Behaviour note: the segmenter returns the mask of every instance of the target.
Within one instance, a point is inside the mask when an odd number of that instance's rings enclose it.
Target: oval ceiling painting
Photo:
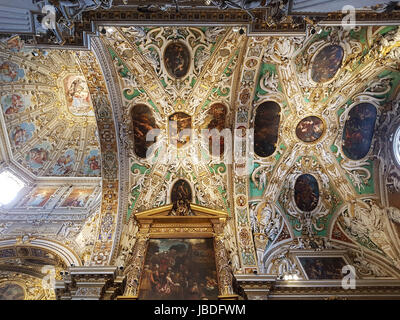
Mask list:
[[[326,82],[330,80],[334,77],[341,66],[344,55],[344,51],[342,47],[338,45],[328,45],[323,48],[315,57],[313,61],[311,72],[311,77],[313,81],[318,83],[322,83]]]
[[[319,139],[322,135],[324,131],[324,125],[323,121],[319,118],[315,116],[310,116],[301,120],[298,124],[296,128],[296,134],[298,138],[304,142],[313,142]]]
[[[192,201],[192,192],[190,184],[185,180],[181,179],[177,181],[176,181],[173,186],[171,192],[171,203],[175,203],[179,200],[182,200],[190,202]]]
[[[183,43],[179,42],[173,42],[168,44],[165,50],[164,55],[164,63],[168,73],[175,78],[180,78],[184,77],[187,73],[189,69],[190,65],[190,53],[187,47]]]
[[[137,156],[141,158],[145,158],[149,148],[155,143],[156,138],[153,139],[153,141],[146,141],[147,134],[150,130],[158,128],[150,108],[145,105],[137,105],[132,108],[131,113],[133,128],[134,151]]]
[[[345,155],[352,160],[359,160],[363,158],[368,154],[372,141],[377,113],[375,106],[369,103],[362,103],[353,107],[350,111],[344,127],[343,136],[343,143],[342,148]]]
[[[263,157],[267,157],[273,154],[275,151],[278,138],[280,118],[280,113],[281,109],[278,103],[271,101],[266,101],[260,105],[257,109],[255,117],[254,132],[254,151],[258,156]]]
[[[303,174],[297,178],[294,188],[295,202],[298,208],[303,211],[309,212],[315,209],[318,203],[319,199],[319,189],[317,180],[312,175],[308,174]]]

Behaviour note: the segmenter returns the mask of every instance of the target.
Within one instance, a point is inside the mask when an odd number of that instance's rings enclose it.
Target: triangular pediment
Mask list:
[[[163,206],[140,212],[134,215],[137,220],[158,219],[176,219],[181,220],[186,219],[195,220],[200,218],[205,219],[224,219],[228,218],[228,214],[225,212],[205,207],[201,206],[191,203],[190,207],[194,215],[190,216],[178,216],[170,215],[173,207],[173,204]]]

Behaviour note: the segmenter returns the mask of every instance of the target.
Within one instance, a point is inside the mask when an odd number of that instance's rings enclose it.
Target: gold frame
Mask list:
[[[148,210],[135,214],[135,219],[138,221],[139,227],[131,259],[127,263],[125,274],[127,278],[127,286],[123,296],[116,297],[119,300],[137,300],[139,295],[139,288],[147,250],[149,239],[181,239],[212,238],[214,246],[215,260],[218,282],[219,292],[218,300],[234,300],[238,299],[238,295],[234,294],[232,286],[233,278],[224,244],[224,235],[223,231],[228,215],[227,213],[193,204],[190,205],[194,216],[170,216],[173,204],[169,204],[161,207]]]

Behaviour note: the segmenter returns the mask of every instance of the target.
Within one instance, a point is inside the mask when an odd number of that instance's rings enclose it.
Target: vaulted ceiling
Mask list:
[[[92,40],[92,52],[20,49],[17,43],[3,42],[0,53],[3,144],[2,162],[40,182],[39,187],[50,188],[52,179],[58,179],[47,204],[40,208],[27,204],[38,189],[32,184],[3,216],[2,239],[22,236],[24,231],[6,232],[22,225],[35,230],[39,238],[50,220],[55,225],[45,236],[61,242],[79,255],[82,263],[97,265],[123,265],[134,244],[138,226],[133,216],[137,212],[169,204],[180,185],[186,189],[190,202],[228,212],[225,241],[235,273],[247,273],[255,271],[278,274],[284,258],[304,280],[307,276],[288,250],[340,250],[358,267],[359,277],[399,277],[400,255],[399,220],[399,165],[394,162],[392,138],[398,126],[399,96],[399,31],[397,27],[358,27],[347,31],[337,27],[317,27],[316,32],[294,37],[249,37],[237,27],[212,27],[107,26],[104,34]],[[209,139],[200,135],[202,129],[229,129],[227,135],[216,143],[224,148],[213,154]],[[83,181],[88,191],[84,206],[66,205]],[[31,214],[13,225],[8,213],[22,214],[26,209]],[[182,129],[193,129],[190,136],[177,137]],[[73,226],[66,223],[74,214],[81,215]],[[156,139],[146,141],[146,135],[154,128]],[[100,191],[100,180],[90,181],[91,177],[101,177],[103,182]]]
[[[0,63],[2,67],[1,89],[2,120],[7,142],[3,147],[3,151],[16,165],[37,177],[51,176],[56,177],[71,177],[76,176],[99,177],[100,173],[99,145],[96,122],[91,99],[84,76],[74,52],[58,50],[50,50],[46,51],[21,48],[20,40],[16,39],[1,44],[1,54]]]

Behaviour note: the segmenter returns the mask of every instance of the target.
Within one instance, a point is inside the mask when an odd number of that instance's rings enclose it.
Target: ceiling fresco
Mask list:
[[[383,211],[391,204],[380,200],[383,181],[375,178],[379,167],[374,149],[377,138],[374,132],[382,112],[390,110],[399,92],[397,27],[358,27],[350,31],[331,27],[321,27],[317,33],[299,37],[248,37],[231,28],[213,27],[110,27],[101,38],[103,49],[109,56],[118,79],[121,96],[121,135],[127,149],[130,169],[128,206],[117,259],[121,264],[132,246],[132,238],[125,233],[135,229],[134,213],[168,204],[175,195],[173,187],[177,181],[186,181],[194,203],[226,211],[230,216],[226,230],[226,243],[234,270],[239,273],[273,270],[277,258],[286,249],[324,250],[350,248],[350,259],[376,259],[351,251],[360,246],[372,256],[381,255],[390,265],[397,265],[398,245],[388,245],[399,239],[378,240],[385,230],[395,228],[393,219],[368,232],[350,228],[361,219],[355,212],[375,210],[372,204]],[[235,129],[229,151],[210,152],[210,141],[191,134],[204,128]],[[142,137],[152,130],[156,130],[153,140],[145,142]],[[254,139],[247,140],[246,129],[254,129]],[[308,277],[296,261],[302,278]],[[235,157],[235,164],[230,163],[228,155]],[[133,110],[142,110],[139,118]],[[195,129],[188,134],[185,129]],[[346,212],[353,212],[347,219]],[[387,270],[380,273],[394,274]]]
[[[233,272],[237,274],[294,274],[300,279],[337,279],[342,266],[349,263],[355,266],[359,279],[400,277],[400,203],[396,202],[400,193],[400,170],[394,159],[397,154],[392,141],[397,138],[400,89],[400,32],[398,27],[357,27],[351,30],[326,26],[301,36],[250,36],[233,27],[189,27],[131,26],[109,26],[91,42],[91,51],[38,50],[34,52],[15,43],[0,43],[0,77],[2,120],[7,152],[3,152],[15,166],[38,180],[29,184],[24,193],[9,209],[15,216],[0,211],[0,238],[31,243],[43,237],[60,243],[75,253],[80,264],[88,266],[124,266],[135,252],[139,254],[145,240],[134,214],[168,205],[183,202],[225,212],[228,219],[219,243],[226,247]],[[0,272],[0,294],[6,297],[13,295],[26,298],[23,284],[2,286]],[[326,273],[317,273],[315,266],[322,266]],[[215,138],[207,130],[219,132]],[[17,274],[22,270],[6,270]]]
[[[170,203],[170,191],[174,182],[180,179],[185,179],[191,183],[195,192],[194,203],[230,211],[230,200],[227,193],[228,187],[227,168],[220,158],[209,156],[209,139],[203,140],[186,133],[193,129],[198,134],[202,128],[227,127],[229,122],[224,116],[230,108],[230,94],[233,81],[233,71],[236,67],[239,53],[238,46],[246,38],[221,27],[201,28],[156,28],[122,27],[108,29],[107,35],[103,37],[103,42],[113,60],[118,73],[125,110],[136,110],[142,103],[148,107],[146,119],[139,123],[135,113],[127,113],[124,117],[134,133],[130,140],[134,140],[135,147],[130,159],[131,173],[130,177],[131,193],[128,217],[134,212]],[[149,128],[144,131],[158,128],[161,132],[149,151],[146,145],[140,151],[136,146],[141,144],[140,129],[145,127],[145,122]],[[145,159],[141,156],[147,152],[151,155]],[[202,157],[208,160],[194,162]]]
[[[53,50],[35,50],[24,48],[18,41],[14,43],[9,41],[0,43],[0,65],[1,70],[0,83],[2,115],[2,121],[5,125],[9,142],[10,158],[21,168],[25,169],[35,177],[99,177],[101,164],[97,128],[90,93],[75,53],[71,51]]]

